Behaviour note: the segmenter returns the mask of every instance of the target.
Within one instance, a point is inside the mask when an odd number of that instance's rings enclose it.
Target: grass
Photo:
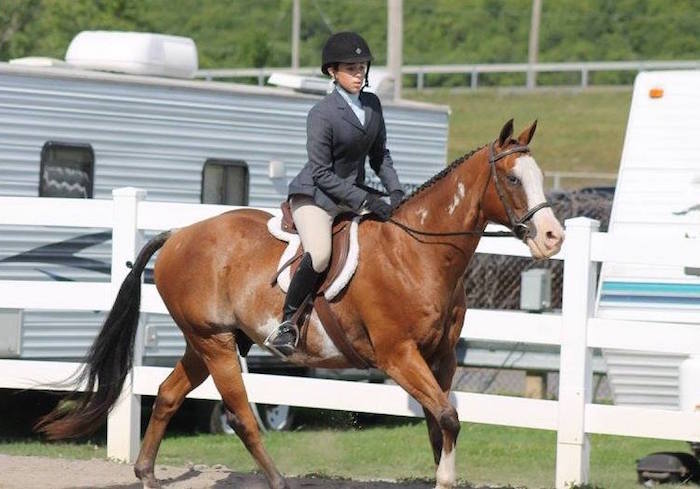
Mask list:
[[[273,432],[265,436],[265,445],[281,471],[288,475],[316,474],[357,479],[434,479],[434,468],[425,427],[423,422],[388,427],[384,426],[339,431],[327,429],[291,432]],[[549,488],[553,486],[556,436],[554,432],[463,423],[458,447],[457,468],[460,479],[475,484],[495,484],[530,488]],[[637,459],[656,451],[688,451],[687,444],[681,442],[598,435],[592,436],[591,466],[591,487],[615,489],[637,489],[635,466]],[[256,466],[238,438],[221,435],[178,435],[165,437],[157,463],[180,466],[189,463],[210,465],[223,464],[237,471],[254,471]],[[85,459],[106,457],[105,447],[92,444],[42,443],[37,441],[1,441],[0,453],[15,455],[33,455]]]
[[[536,134],[531,145],[534,155],[542,169],[546,171],[607,172],[617,173],[632,94],[631,88],[595,88],[584,90],[541,90],[533,92],[496,89],[481,89],[474,92],[442,90],[418,92],[414,90],[405,92],[404,97],[427,102],[449,105],[451,109],[448,154],[450,161],[471,150],[495,139],[504,123],[511,118],[515,119],[516,136],[532,121],[538,119]]]

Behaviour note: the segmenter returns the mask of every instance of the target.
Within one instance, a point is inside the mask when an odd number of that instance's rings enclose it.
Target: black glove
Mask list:
[[[376,215],[379,220],[384,221],[388,221],[391,216],[393,210],[392,206],[383,201],[378,195],[374,194],[369,194],[365,202],[366,208]]]
[[[401,190],[395,190],[390,193],[390,201],[392,209],[396,209],[397,206],[403,201],[405,193]]]

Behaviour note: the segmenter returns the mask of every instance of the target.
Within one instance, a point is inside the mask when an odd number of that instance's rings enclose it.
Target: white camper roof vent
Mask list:
[[[198,68],[198,62],[196,46],[193,40],[186,37],[149,33],[109,31],[83,31],[76,35],[69,45],[65,59],[71,65],[85,69],[117,72],[130,74],[184,78],[193,78]]]
[[[70,65],[63,60],[58,59],[49,57],[28,56],[30,57],[15,58],[8,60],[10,64],[25,66],[40,67],[49,67],[70,68]]]
[[[268,78],[267,83],[273,85],[290,88],[300,92],[321,94],[330,93],[334,87],[330,79],[325,77],[309,76],[300,75],[286,72],[275,72]],[[369,74],[369,87],[365,87],[365,91],[374,93],[384,100],[390,100],[393,96],[393,79],[385,69],[372,67]]]
[[[334,89],[330,79],[311,76],[306,76],[289,73],[275,72],[268,78],[267,83],[269,84],[293,89],[300,92],[324,94],[328,93]]]

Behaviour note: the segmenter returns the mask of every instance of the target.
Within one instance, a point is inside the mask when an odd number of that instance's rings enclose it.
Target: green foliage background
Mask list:
[[[192,37],[198,45],[201,68],[268,66],[288,66],[291,62],[290,48],[292,0],[1,0],[0,5],[0,60],[32,55],[62,58],[72,37],[82,30],[97,29],[151,31]],[[626,60],[638,59],[697,59],[700,52],[700,0],[543,0],[539,56],[541,61]],[[521,62],[526,60],[532,0],[404,0],[404,64],[425,64]],[[378,64],[386,63],[386,0],[302,0],[300,63],[304,67],[318,65],[321,47],[329,33],[341,30],[357,30],[369,41]],[[602,73],[593,82],[624,82],[624,75]],[[457,82],[453,74],[427,80],[431,84],[451,84]]]

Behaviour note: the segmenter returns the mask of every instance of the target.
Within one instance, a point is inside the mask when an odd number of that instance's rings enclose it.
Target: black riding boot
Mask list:
[[[271,349],[276,350],[284,356],[290,355],[294,350],[297,344],[299,335],[298,326],[291,321],[292,317],[302,304],[309,294],[313,293],[320,274],[313,269],[311,257],[310,253],[304,253],[298,268],[291,280],[285,300],[283,311],[283,320],[276,330],[271,333],[263,344]]]

